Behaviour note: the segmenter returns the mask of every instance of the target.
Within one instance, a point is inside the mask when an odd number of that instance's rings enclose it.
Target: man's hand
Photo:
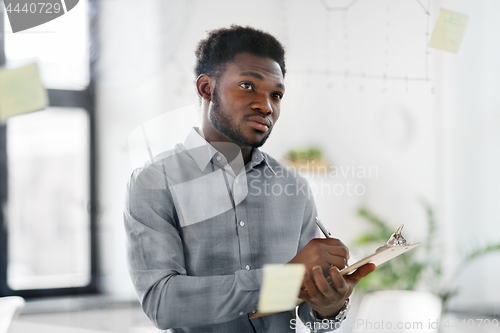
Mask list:
[[[305,290],[300,290],[299,298],[309,303],[311,307],[323,317],[329,317],[334,315],[339,312],[346,300],[352,293],[357,283],[364,277],[375,270],[376,266],[370,263],[359,268],[352,274],[344,276],[341,275],[338,268],[333,265],[329,270],[329,275],[332,281],[331,286],[323,274],[321,267],[317,266],[313,268],[311,274],[307,269],[304,278],[304,282]]]
[[[297,255],[288,263],[300,263],[305,265],[307,271],[311,272],[314,266],[319,266],[322,268],[324,276],[328,276],[330,267],[334,266],[342,270],[346,266],[349,258],[349,250],[340,240],[333,238],[316,238],[313,239],[297,253]]]
[[[350,275],[342,276],[339,271],[348,265],[349,254],[349,250],[340,240],[333,238],[317,238],[312,240],[288,263],[300,263],[305,265],[306,271],[299,298],[309,303],[314,310],[324,317],[328,317],[337,313],[344,304],[346,299],[352,294],[354,288],[360,279],[372,272],[375,268],[375,264],[368,264],[361,267]],[[331,286],[324,276],[329,276],[332,280]]]

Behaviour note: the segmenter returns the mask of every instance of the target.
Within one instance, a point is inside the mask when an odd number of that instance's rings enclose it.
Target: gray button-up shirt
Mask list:
[[[292,332],[295,320],[295,310],[253,319],[249,318],[257,309],[264,264],[286,264],[313,238],[319,236],[315,223],[316,209],[307,182],[299,175],[257,149],[253,150],[251,161],[244,165],[241,153],[233,161],[229,161],[193,129],[183,144],[178,144],[175,148],[156,157],[154,162],[134,171],[128,184],[127,203],[124,215],[127,238],[129,271],[144,311],[157,327],[175,332]],[[303,303],[299,308],[299,315],[303,321],[314,321],[309,305]]]

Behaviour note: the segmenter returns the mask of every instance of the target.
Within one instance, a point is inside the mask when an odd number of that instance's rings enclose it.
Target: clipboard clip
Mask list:
[[[395,246],[399,246],[408,245],[406,240],[402,234],[401,232],[404,226],[402,223],[390,237],[388,241],[382,246],[377,249],[376,252],[378,252],[388,247]]]

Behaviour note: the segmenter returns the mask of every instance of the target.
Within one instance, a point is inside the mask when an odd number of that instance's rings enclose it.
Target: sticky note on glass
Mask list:
[[[0,69],[0,122],[4,123],[9,117],[35,111],[42,109],[48,105],[48,97],[47,92],[41,82],[37,65],[33,63],[16,69]]]
[[[458,53],[461,44],[468,24],[468,16],[460,13],[444,9],[441,9],[440,15],[429,44],[430,47],[455,53]]]
[[[301,264],[287,264],[285,265],[265,265],[263,269],[263,281],[260,293],[258,308],[259,313],[271,313],[287,311],[294,309],[297,304],[297,299],[305,272],[305,266]]]

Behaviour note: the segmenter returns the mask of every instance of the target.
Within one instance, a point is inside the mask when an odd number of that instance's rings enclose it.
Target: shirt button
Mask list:
[[[215,158],[219,161],[223,160],[221,159],[223,158],[219,155]]]
[[[239,312],[240,317],[241,316],[244,315],[244,312]]]
[[[249,271],[251,269],[250,265],[246,265],[245,268],[245,269]]]
[[[245,222],[244,221],[240,221],[240,223],[239,223],[241,227],[244,227],[245,226]]]

